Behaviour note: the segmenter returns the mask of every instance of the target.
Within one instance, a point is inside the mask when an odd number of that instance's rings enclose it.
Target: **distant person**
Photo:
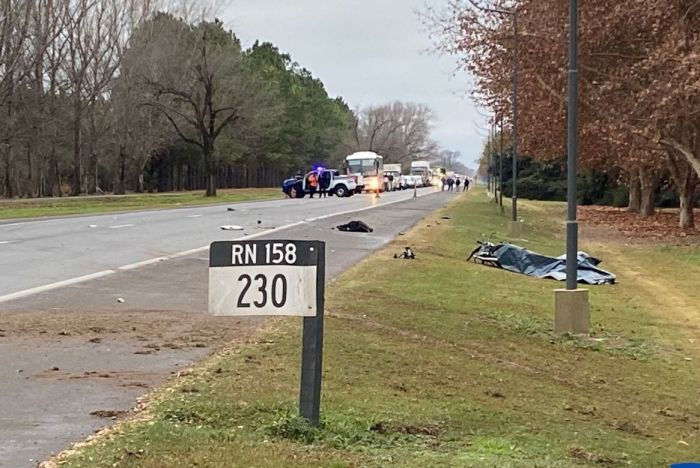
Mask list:
[[[318,175],[319,183],[319,198],[326,198],[329,189],[331,184],[331,172],[326,170],[319,170],[319,177]]]
[[[463,190],[464,192],[468,191],[470,183],[470,179],[467,177],[466,176],[464,182],[464,186]]]
[[[455,181],[456,191],[458,192],[461,184],[461,180],[458,176]]]
[[[445,189],[447,186],[447,178],[444,176],[442,176],[441,179],[442,187],[442,191],[445,191]]]
[[[447,179],[448,191],[453,191],[454,187],[454,179],[451,177],[450,177]]]
[[[310,173],[307,180],[309,187],[310,194],[310,198],[313,199],[316,192],[318,188],[318,178],[315,172],[311,172],[313,173]],[[320,199],[320,194],[319,197]]]

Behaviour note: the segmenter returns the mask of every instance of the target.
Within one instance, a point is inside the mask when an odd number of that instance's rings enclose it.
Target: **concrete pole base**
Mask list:
[[[520,221],[509,221],[508,226],[508,235],[512,237],[521,236],[523,235],[524,229],[524,223]]]
[[[588,290],[584,289],[569,290],[563,289],[557,289],[555,292],[555,309],[554,332],[559,335],[567,333],[576,334],[589,334],[590,330],[590,307]]]

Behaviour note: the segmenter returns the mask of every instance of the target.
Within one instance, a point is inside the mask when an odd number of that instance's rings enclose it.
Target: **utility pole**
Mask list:
[[[513,89],[512,93],[513,105],[513,160],[512,197],[512,222],[516,224],[518,220],[517,199],[517,173],[518,151],[518,48],[519,42],[517,22],[518,16],[517,9],[512,12],[513,18],[513,33],[514,37],[513,58],[513,68],[512,75]]]
[[[569,49],[568,92],[568,124],[567,135],[568,143],[567,166],[567,260],[567,277],[566,286],[568,290],[577,290],[577,261],[578,239],[577,204],[577,114],[578,80],[577,57],[578,13],[577,0],[570,0],[570,26]]]
[[[499,206],[500,204],[502,215],[503,213],[503,169],[504,147],[503,122],[504,115],[502,113],[500,116],[500,129],[499,162]]]
[[[490,164],[491,178],[491,183],[492,193],[495,201],[497,201],[496,196],[496,182],[495,159],[495,147],[494,143],[495,139],[495,120],[491,124],[490,136],[489,141]]]
[[[569,0],[570,13],[569,44],[568,94],[567,163],[567,238],[566,261],[566,289],[555,290],[555,333],[589,334],[590,328],[590,307],[587,289],[577,289],[578,269],[577,251],[578,247],[577,196],[576,176],[577,172],[577,109],[578,87],[577,52],[578,28],[578,7],[577,0]]]
[[[518,23],[518,13],[517,8],[508,9],[492,8],[486,8],[477,4],[474,0],[470,0],[472,6],[482,11],[506,15],[511,15],[513,19],[513,38],[514,42],[513,49],[512,79],[513,123],[513,133],[512,137],[513,155],[512,204],[512,217],[509,228],[511,235],[518,235],[522,234],[522,224],[518,222],[517,195],[517,173],[518,151],[518,48],[519,44]]]

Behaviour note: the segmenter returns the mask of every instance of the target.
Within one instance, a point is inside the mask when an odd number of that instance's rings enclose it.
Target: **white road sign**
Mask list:
[[[248,316],[277,315],[315,317],[318,311],[318,299],[319,283],[318,273],[320,241],[309,241],[256,240],[258,241],[229,241],[213,243],[210,248],[209,287],[209,313],[218,316]]]

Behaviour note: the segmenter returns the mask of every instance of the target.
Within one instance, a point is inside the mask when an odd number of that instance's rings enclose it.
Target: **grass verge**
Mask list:
[[[552,336],[553,283],[464,262],[476,238],[505,238],[506,219],[478,192],[439,212],[395,243],[344,274],[328,289],[321,429],[310,428],[296,417],[300,337],[300,320],[275,320],[257,343],[212,357],[153,398],[147,418],[127,423],[61,461],[63,467],[280,467],[325,466],[477,467],[668,466],[669,462],[700,458],[699,350],[682,323],[670,317],[676,310],[658,310],[651,299],[660,292],[641,288],[635,279],[623,274],[620,285],[591,289],[595,327],[591,339]],[[559,254],[563,251],[560,204],[522,203],[528,227],[526,246],[544,253]],[[649,252],[660,255],[656,246],[628,250],[608,243],[607,250],[616,253],[605,265],[613,271],[625,265],[643,265]],[[675,256],[663,256],[665,281],[684,280],[689,272]],[[391,252],[411,243],[418,256],[411,262],[391,259]]]
[[[281,198],[282,194],[279,189],[230,189],[218,190],[218,197],[205,197],[203,192],[185,192],[154,194],[137,194],[121,196],[70,197],[47,199],[0,200],[0,219],[13,219],[55,216],[64,216],[121,211],[130,211],[169,208],[249,201],[268,199]]]

